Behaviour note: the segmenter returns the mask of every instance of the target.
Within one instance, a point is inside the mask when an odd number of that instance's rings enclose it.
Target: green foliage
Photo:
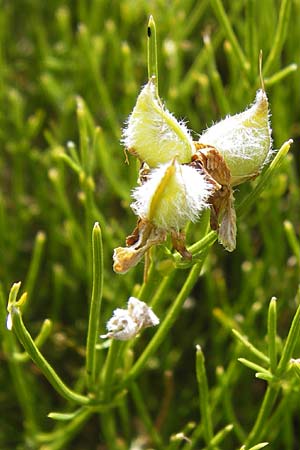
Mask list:
[[[299,294],[300,272],[299,105],[300,4],[298,0],[237,1],[215,0],[165,2],[82,0],[72,1],[2,0],[0,14],[0,333],[1,340],[0,393],[0,449],[130,449],[259,449],[269,444],[269,448],[291,450],[297,447],[299,388]],[[258,179],[239,187],[236,197],[238,220],[237,250],[229,255],[216,243],[216,233],[209,230],[207,213],[186,231],[193,262],[186,262],[168,246],[160,246],[153,251],[147,280],[143,283],[143,263],[123,276],[112,273],[112,249],[121,245],[134,226],[134,216],[130,208],[130,191],[136,184],[138,169],[135,159],[129,155],[129,166],[120,144],[121,130],[149,73],[156,73],[156,62],[152,52],[147,69],[147,22],[152,13],[156,23],[159,91],[171,112],[189,121],[189,127],[199,132],[225,115],[243,110],[253,99],[261,83],[258,66],[260,48],[263,54],[263,78],[271,105],[274,148],[281,150]],[[138,338],[127,342],[98,340],[114,308],[122,308],[131,294],[150,304],[162,322],[156,329],[143,331]],[[6,329],[7,313],[12,322],[12,332]],[[295,140],[289,155],[289,147],[288,138]],[[148,55],[156,45],[148,42]]]

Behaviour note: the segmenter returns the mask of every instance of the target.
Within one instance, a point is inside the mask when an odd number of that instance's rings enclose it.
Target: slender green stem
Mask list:
[[[157,307],[156,306],[160,301],[169,287],[174,278],[175,274],[178,271],[174,270],[170,274],[163,278],[161,282],[151,300],[150,305],[153,308]]]
[[[61,379],[36,346],[32,338],[26,328],[25,328],[19,308],[13,307],[11,311],[13,329],[24,348],[36,365],[37,365],[53,387],[60,395],[70,401],[84,405],[90,403],[90,399],[73,391],[69,388],[66,385]]]
[[[85,105],[83,99],[77,96],[77,118],[79,131],[80,141],[80,147],[81,163],[84,173],[89,175],[90,171],[88,150],[89,151],[88,145],[89,141],[88,136],[87,123],[85,109]]]
[[[273,297],[270,302],[268,314],[268,345],[270,364],[270,369],[273,374],[274,374],[277,366],[277,353],[276,348],[277,326],[277,308],[276,299],[277,298]]]
[[[230,42],[238,60],[243,70],[248,73],[250,67],[249,62],[246,58],[239,44],[236,36],[234,32],[221,0],[211,0],[211,4],[215,11],[217,17],[219,21],[223,27],[226,33],[227,37]]]
[[[124,346],[120,341],[113,339],[112,338],[110,347],[107,356],[101,375],[101,379],[102,381],[101,386],[103,393],[103,397],[104,401],[108,401],[111,395],[111,391],[113,384],[115,376],[115,371],[116,365],[119,360],[119,356],[121,351]]]
[[[276,400],[280,386],[277,384],[273,384],[268,386],[265,396],[255,423],[250,433],[246,442],[246,448],[248,448],[256,442],[260,440],[265,430],[266,422],[270,415],[274,404]],[[300,331],[300,306],[298,306],[296,313],[293,319],[281,357],[275,374],[278,376],[282,375],[287,368],[293,352],[298,340]],[[300,287],[297,296],[297,302],[300,303]]]
[[[274,175],[274,172],[278,169],[285,158],[288,152],[293,141],[290,139],[284,143],[278,152],[273,160],[270,165],[262,175],[258,183],[251,193],[240,203],[236,209],[238,217],[242,217],[256,201],[258,197],[264,189],[266,185],[271,179]]]
[[[53,441],[46,444],[39,448],[45,448],[45,450],[60,450],[65,448],[66,444],[72,440],[80,431],[82,427],[88,420],[93,414],[93,408],[83,408],[81,412],[69,423],[63,426],[63,432],[59,433],[60,434],[53,433]],[[52,436],[49,434],[49,438]]]
[[[27,276],[25,283],[24,288],[30,301],[32,294],[37,278],[38,272],[40,267],[42,255],[46,240],[46,236],[44,232],[38,232],[35,240],[32,259],[31,260]],[[28,302],[26,302],[25,306],[28,306]]]
[[[297,260],[298,266],[300,269],[300,243],[298,239],[293,225],[290,221],[286,220],[284,223],[284,227],[287,237],[291,249]]]
[[[278,394],[279,386],[275,385],[276,386],[268,386],[267,390],[264,397],[260,410],[254,425],[250,433],[249,434],[245,444],[245,450],[249,448],[254,444],[260,440],[264,433],[265,428],[267,420],[270,415]]]
[[[166,337],[169,330],[172,326],[180,314],[183,304],[197,280],[203,263],[198,263],[193,266],[181,290],[177,296],[173,304],[170,308],[163,322],[154,336],[148,345],[129,372],[123,383],[126,384],[137,377],[143,369],[146,363],[151,356],[159,347],[162,343]]]
[[[155,449],[163,449],[163,444],[160,436],[156,430],[152,420],[147,409],[146,403],[138,386],[135,382],[132,382],[130,386],[130,391],[138,413],[139,418],[140,418],[149,434],[154,445],[155,445]]]
[[[158,89],[158,72],[157,51],[157,47],[156,28],[154,20],[152,15],[151,15],[148,22],[147,33],[148,37],[147,42],[147,50],[148,72],[148,80],[152,79],[155,85],[156,89],[156,94],[159,98]]]
[[[143,283],[138,293],[138,298],[141,300],[146,302],[149,298],[149,297],[157,282],[157,278],[160,278],[159,274],[156,269],[155,264],[152,262],[150,265],[147,276],[147,280],[143,282]]]
[[[217,433],[212,439],[208,448],[210,449],[220,444],[229,433],[233,430],[234,426],[233,424],[229,424],[226,426]]]
[[[298,65],[294,63],[293,63],[280,70],[273,75],[269,77],[264,79],[264,83],[266,88],[268,88],[278,83],[291,74],[298,70]]]
[[[212,440],[213,436],[213,429],[211,413],[210,405],[209,400],[209,391],[208,387],[206,371],[205,366],[205,359],[201,347],[197,344],[196,351],[196,373],[198,384],[199,393],[200,409],[201,418],[203,425],[203,433],[206,444],[211,449],[210,444]]]
[[[248,338],[244,336],[238,331],[234,329],[232,331],[235,336],[250,352],[258,358],[265,363],[269,365],[270,363],[270,361],[268,357],[263,353],[257,349],[254,345],[249,342]]]
[[[100,314],[102,297],[103,281],[103,252],[101,230],[99,224],[97,223],[93,227],[92,240],[93,262],[93,283],[88,328],[86,354],[86,364],[87,386],[92,391],[96,391],[96,380],[97,376],[96,371],[97,366],[96,361],[96,345],[98,338]]]
[[[16,347],[15,338],[10,331],[6,330],[5,326],[6,318],[6,311],[4,297],[0,285],[0,334],[2,338],[4,353],[6,357],[19,405],[23,414],[25,427],[27,431],[30,435],[35,435],[38,429],[37,421],[35,412],[34,401],[29,385],[26,374],[21,366],[14,358]]]
[[[259,450],[269,445],[269,443],[267,442],[264,442],[260,443],[256,445],[255,445],[248,450]],[[245,446],[244,445],[241,449],[241,450],[245,450]]]
[[[221,77],[219,71],[217,70],[214,51],[209,35],[205,33],[204,37],[204,41],[205,47],[209,56],[208,61],[209,78],[213,88],[221,115],[226,115],[230,111],[230,107],[227,94],[225,92]]]
[[[35,339],[34,340],[35,345],[39,348],[41,348],[41,347],[49,336],[52,330],[52,323],[49,319],[45,319],[43,323],[39,333]],[[13,356],[16,361],[20,362],[24,362],[30,359],[28,354],[26,352],[20,353],[15,352]]]
[[[211,231],[208,233],[201,239],[192,245],[188,247],[188,251],[194,256],[207,250],[217,240],[217,234],[215,231]],[[181,257],[178,253],[174,255],[174,258],[175,262],[180,262],[182,258]]]
[[[290,360],[292,357],[293,352],[298,341],[300,332],[300,286],[297,293],[296,301],[298,305],[299,305],[295,314],[288,334],[282,353],[279,363],[277,368],[276,375],[280,376],[286,370]]]
[[[247,367],[248,367],[251,369],[260,373],[263,373],[268,376],[269,374],[269,377],[272,377],[271,373],[263,367],[245,358],[238,358],[239,363],[240,362]]]
[[[248,0],[246,4],[246,12],[247,16],[246,27],[246,35],[247,51],[250,63],[250,72],[252,80],[255,80],[257,72],[258,52],[257,38],[257,34],[256,30],[257,24],[255,15],[255,11],[257,2],[256,0]]]
[[[115,419],[113,413],[109,411],[102,414],[101,414],[100,418],[103,436],[104,436],[104,441],[106,442],[107,446],[107,450],[120,450],[121,447],[118,445],[117,438],[117,433]]]
[[[273,45],[269,54],[266,62],[263,69],[263,73],[266,74],[269,72],[280,53],[287,34],[289,18],[290,18],[291,7],[292,1],[290,0],[282,0],[280,9],[279,14],[279,18],[278,23],[276,27],[276,32]]]

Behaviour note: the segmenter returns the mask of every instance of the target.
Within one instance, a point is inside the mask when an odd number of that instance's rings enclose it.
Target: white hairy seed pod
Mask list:
[[[184,122],[178,122],[176,118],[164,107],[160,99],[157,97],[154,83],[151,79],[143,88],[139,95],[135,106],[127,121],[127,125],[123,131],[123,142],[128,151],[138,157],[142,162],[146,162],[151,167],[155,167],[161,163],[165,163],[171,160],[175,157],[179,163],[186,163],[190,162],[194,149],[191,135]]]
[[[135,189],[132,195],[135,201],[131,206],[136,215],[143,219],[148,221],[160,229],[167,230],[173,229],[179,231],[189,221],[196,221],[201,211],[207,207],[207,201],[212,191],[212,187],[203,174],[202,174],[194,168],[186,165],[180,165],[176,159],[168,163],[160,165],[158,168],[151,171],[146,182],[141,186]]]
[[[257,91],[255,103],[243,112],[233,116],[229,116],[207,129],[200,137],[199,143],[215,147],[221,154],[224,158],[231,172],[231,186],[237,185],[258,175],[263,166],[268,160],[271,153],[271,130],[269,120],[269,112],[267,94],[262,90]]]
[[[113,338],[119,340],[128,340],[135,337],[143,328],[159,325],[159,319],[147,304],[134,297],[130,297],[127,304],[127,309],[123,309],[117,308],[113,313],[113,315],[106,325],[108,333],[99,337],[103,338]]]

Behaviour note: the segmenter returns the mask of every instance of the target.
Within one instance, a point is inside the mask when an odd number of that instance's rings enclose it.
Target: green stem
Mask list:
[[[79,131],[80,141],[80,147],[81,165],[85,174],[87,175],[90,174],[89,156],[88,154],[89,150],[88,145],[89,140],[88,135],[86,115],[85,106],[84,101],[79,97],[77,97],[77,119]]]
[[[148,22],[147,33],[148,37],[147,42],[147,51],[148,73],[148,80],[152,79],[155,85],[156,89],[156,95],[159,99],[158,88],[158,74],[157,51],[157,47],[156,28],[154,20],[152,15],[151,15]]]
[[[42,255],[46,240],[46,236],[44,232],[38,232],[36,236],[33,253],[28,272],[24,287],[25,292],[27,292],[28,297],[30,301],[32,294],[35,284],[40,266],[41,260]],[[26,304],[28,307],[28,299]]]
[[[245,446],[245,450],[250,448],[253,445],[259,441],[263,434],[265,430],[266,423],[271,413],[272,409],[277,397],[279,389],[279,386],[268,386],[267,390],[264,397],[260,410],[255,423],[246,441]]]
[[[228,39],[230,42],[238,60],[239,60],[241,66],[243,70],[248,74],[250,66],[239,44],[236,36],[234,32],[229,19],[227,15],[221,0],[211,0],[212,7],[214,8],[217,17],[224,29]]]
[[[93,229],[92,238],[93,264],[93,283],[88,328],[86,354],[86,363],[87,385],[91,391],[95,391],[96,387],[96,370],[97,366],[96,361],[96,345],[98,338],[100,314],[102,296],[103,282],[103,252],[101,230],[99,224],[96,222]]]
[[[256,421],[250,433],[246,442],[246,448],[247,448],[259,441],[265,431],[267,419],[270,415],[278,394],[280,386],[278,384],[274,384],[268,386],[265,396]],[[300,331],[300,304],[293,319],[283,351],[275,374],[278,376],[282,375],[287,368],[288,365],[295,347],[297,343]],[[297,294],[297,301],[299,304],[300,298],[300,287]]]
[[[268,88],[275,84],[279,83],[281,81],[292,73],[296,71],[298,69],[298,65],[294,63],[293,63],[280,70],[273,75],[269,77],[264,79],[264,83],[266,88]]]
[[[257,71],[258,52],[257,37],[256,27],[257,27],[256,19],[255,14],[256,4],[256,0],[248,0],[246,4],[246,12],[247,16],[246,27],[246,34],[247,50],[250,63],[250,69],[251,79],[254,81],[256,77]]]
[[[238,358],[238,361],[247,367],[248,367],[253,370],[260,373],[261,374],[263,374],[272,378],[272,376],[270,372],[263,367],[245,358]]]
[[[13,328],[19,340],[30,357],[34,362],[37,365],[53,387],[60,395],[70,401],[85,405],[90,403],[90,399],[73,391],[67,387],[52,367],[44,357],[36,346],[32,338],[24,324],[22,318],[19,308],[12,307],[11,314],[12,318]]]
[[[119,359],[119,355],[123,346],[121,345],[120,341],[111,338],[111,344],[107,356],[101,377],[102,379],[102,383],[103,397],[104,401],[109,401],[111,394],[111,390],[114,380],[116,363],[117,363]]]
[[[292,251],[296,258],[298,265],[299,269],[300,267],[300,242],[299,242],[293,225],[290,221],[286,220],[285,222],[284,220],[284,227],[287,237],[287,239]]]
[[[201,347],[197,344],[196,351],[196,373],[198,385],[199,393],[200,408],[201,420],[203,424],[203,432],[205,441],[207,446],[210,446],[211,441],[213,437],[213,429],[211,413],[209,401],[209,391],[208,387],[206,371],[205,366],[205,359]]]
[[[81,412],[69,423],[63,427],[63,432],[58,435],[54,432],[53,435],[54,441],[46,444],[40,447],[41,449],[50,450],[60,450],[65,448],[66,444],[71,441],[76,434],[80,431],[82,427],[87,421],[93,413],[93,408],[83,408]],[[52,435],[50,433],[49,437]]]
[[[233,424],[229,424],[226,426],[217,433],[212,439],[208,448],[210,449],[220,444],[229,433],[233,430],[234,426]]]
[[[147,276],[147,280],[143,282],[143,283],[138,293],[138,299],[139,299],[146,302],[148,301],[151,293],[154,288],[158,278],[160,277],[153,262],[151,262],[149,270]]]
[[[110,411],[103,413],[100,417],[102,429],[103,437],[104,435],[104,440],[107,445],[107,450],[120,450],[121,448],[118,444],[117,433],[115,421],[113,413]]]
[[[210,232],[206,234],[203,238],[192,245],[188,247],[188,251],[194,256],[208,249],[217,239],[217,233],[214,231],[210,231]],[[180,262],[182,258],[177,252],[174,256],[175,263],[176,262]]]
[[[152,420],[149,414],[147,409],[145,400],[143,399],[142,394],[137,384],[133,382],[130,387],[130,391],[137,410],[138,415],[140,419],[143,423],[154,445],[155,449],[162,449],[163,447],[162,441],[159,435],[156,430]]]
[[[295,314],[288,334],[282,353],[276,372],[276,375],[280,376],[284,373],[287,367],[292,356],[294,350],[299,338],[300,330],[300,285],[297,292],[296,301],[298,305],[299,305]]]
[[[125,379],[122,384],[126,384],[137,377],[144,368],[145,364],[152,355],[159,347],[166,338],[168,332],[180,314],[183,304],[197,280],[202,266],[202,262],[193,266],[181,290],[177,296],[173,304],[170,308],[163,322],[154,336],[148,345],[134,365]]]
[[[52,330],[52,323],[49,319],[45,319],[43,323],[39,333],[34,340],[35,345],[39,348],[41,348],[41,347],[49,336]],[[13,356],[14,359],[19,362],[25,362],[29,360],[29,355],[25,352],[21,353],[17,352],[15,352]]]
[[[281,4],[278,23],[276,27],[276,32],[273,45],[269,54],[265,65],[263,69],[263,74],[267,74],[270,70],[273,64],[276,60],[280,53],[284,42],[286,37],[291,8],[292,0],[282,0]]]
[[[1,328],[0,332],[2,336],[4,353],[7,358],[7,362],[12,379],[18,401],[19,404],[24,417],[25,428],[31,436],[36,434],[38,427],[35,415],[35,409],[32,398],[31,391],[27,382],[27,377],[19,363],[14,358],[16,347],[15,338],[10,331],[6,330],[5,326],[6,318],[6,311],[4,297],[0,285],[0,324]]]
[[[156,306],[160,301],[163,297],[165,292],[166,292],[174,278],[175,274],[178,270],[173,270],[170,274],[164,277],[161,282],[151,300],[150,305],[154,310]]]
[[[269,359],[265,354],[260,351],[249,341],[247,337],[243,336],[241,333],[234,329],[232,329],[232,332],[239,341],[254,355],[262,361],[268,365],[270,364],[270,360]]]
[[[262,175],[258,183],[251,193],[240,203],[236,209],[237,215],[240,217],[242,217],[256,201],[258,197],[264,189],[267,183],[271,180],[273,176],[275,171],[281,164],[285,158],[293,141],[290,139],[284,143],[278,152],[273,160],[270,165]]]
[[[270,302],[268,314],[268,344],[270,364],[270,369],[272,373],[273,374],[274,374],[277,366],[277,354],[276,347],[277,325],[277,310],[276,299],[277,298],[273,297]]]

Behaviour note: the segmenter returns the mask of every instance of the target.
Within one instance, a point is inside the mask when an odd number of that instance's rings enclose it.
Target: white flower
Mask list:
[[[147,181],[143,184],[134,190],[132,195],[135,200],[131,206],[136,215],[151,222],[157,227],[168,231],[172,229],[178,231],[189,221],[196,221],[199,217],[200,212],[208,206],[207,201],[212,191],[212,187],[207,180],[204,175],[192,167],[185,165],[180,165],[176,159],[168,163],[160,165],[157,169],[153,169],[150,173]]]
[[[118,309],[114,310],[113,315],[107,323],[106,327],[109,332],[105,335],[101,335],[101,338],[112,337],[118,340],[128,340],[134,337],[138,332],[138,327],[136,323],[126,310],[118,308]]]
[[[156,88],[154,83],[151,79],[143,88],[139,95],[135,106],[127,122],[127,126],[123,131],[123,141],[125,146],[129,152],[137,156],[142,162],[146,162],[151,167],[156,167],[158,164],[165,163],[176,157],[179,163],[189,163],[194,150],[192,137],[184,122],[178,122],[176,118],[164,107],[161,101],[156,94]]]
[[[267,94],[262,90],[257,91],[255,103],[243,112],[233,116],[229,116],[207,129],[200,137],[199,143],[206,145],[215,147],[221,154],[224,158],[231,172],[231,185],[237,185],[259,174],[262,167],[269,159],[271,152],[271,130],[269,120],[269,112]]]
[[[148,305],[134,297],[130,297],[127,305],[127,309],[123,309],[117,308],[113,313],[112,318],[108,321],[106,326],[108,333],[99,337],[103,338],[113,338],[119,340],[128,340],[135,337],[143,328],[159,325],[159,319]]]
[[[145,303],[134,297],[130,297],[128,301],[128,312],[129,314],[139,326],[139,328],[144,328],[159,325],[159,320],[150,307]]]

